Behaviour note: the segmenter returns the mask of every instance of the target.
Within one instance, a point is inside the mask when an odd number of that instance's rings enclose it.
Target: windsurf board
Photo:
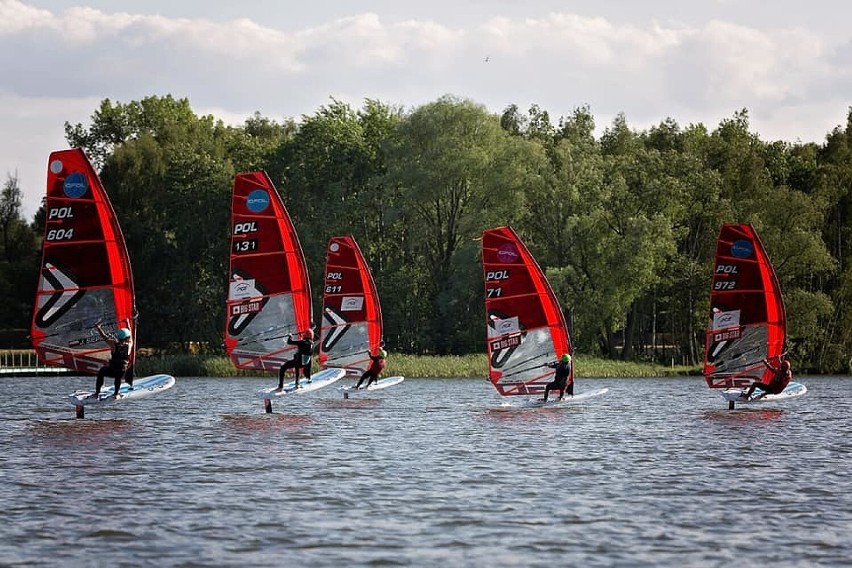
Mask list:
[[[135,379],[133,386],[123,383],[119,390],[119,398],[114,398],[114,385],[102,389],[97,398],[92,397],[95,391],[76,391],[68,397],[73,406],[89,406],[107,403],[121,402],[127,400],[142,398],[160,393],[173,387],[176,381],[174,377],[166,374],[159,374],[141,378]],[[108,382],[112,377],[107,377]]]
[[[378,381],[369,385],[369,386],[356,389],[354,385],[340,387],[340,390],[350,395],[363,392],[379,390],[400,384],[404,381],[404,377],[400,376],[393,376],[378,380]]]
[[[557,392],[551,392],[547,402],[544,401],[542,397],[538,397],[529,398],[518,403],[505,403],[504,406],[514,408],[543,408],[541,407],[551,408],[568,407],[602,395],[609,391],[609,388],[602,388],[594,390],[577,393],[573,397],[567,396],[560,401]]]
[[[344,377],[347,372],[341,368],[329,368],[312,375],[310,380],[302,378],[299,382],[299,388],[295,389],[295,380],[284,384],[283,388],[279,390],[277,386],[259,390],[256,394],[258,398],[266,400],[291,394],[303,394],[317,390],[330,385]]]
[[[745,390],[741,388],[734,388],[722,390],[719,394],[727,401],[750,404],[755,403],[774,402],[781,401],[801,396],[807,393],[807,387],[800,383],[794,382],[790,382],[782,392],[777,394],[768,394],[760,397],[761,391],[757,388],[749,399],[744,396]]]

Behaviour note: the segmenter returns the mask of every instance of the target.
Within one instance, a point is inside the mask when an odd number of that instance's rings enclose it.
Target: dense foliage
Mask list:
[[[747,111],[738,112],[711,131],[701,124],[682,127],[670,118],[643,132],[632,129],[621,115],[596,139],[595,120],[584,106],[554,123],[546,111],[534,105],[526,114],[513,106],[496,116],[474,101],[445,97],[407,112],[370,99],[358,110],[335,100],[312,115],[279,123],[256,114],[240,126],[227,126],[210,116],[196,116],[188,101],[165,96],[122,104],[104,100],[87,126],[65,124],[68,144],[84,148],[98,169],[122,224],[134,264],[142,345],[167,348],[220,347],[224,322],[231,181],[235,172],[265,168],[282,195],[299,232],[312,275],[317,314],[325,246],[330,235],[354,234],[372,267],[382,299],[387,347],[397,352],[459,355],[484,351],[484,323],[478,237],[484,228],[508,224],[518,230],[546,271],[566,311],[578,352],[610,358],[693,365],[701,361],[715,237],[722,222],[750,222],[756,226],[776,267],[788,304],[791,357],[802,371],[845,372],[852,347],[852,114],[820,144],[763,141],[750,131]],[[37,274],[43,210],[30,226],[20,217],[20,191],[16,177],[9,175],[0,198],[0,294],[0,329],[27,329]]]

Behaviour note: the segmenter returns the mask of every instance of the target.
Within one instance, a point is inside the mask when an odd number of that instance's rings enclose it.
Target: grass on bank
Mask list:
[[[485,378],[488,374],[487,356],[483,354],[451,356],[406,355],[390,353],[383,376],[400,375],[411,378],[423,377],[434,378]],[[215,377],[264,376],[264,372],[237,369],[226,356],[195,355],[189,354],[159,354],[137,358],[136,371],[137,376],[165,373],[180,377],[198,376]],[[650,363],[625,362],[578,355],[575,359],[575,377],[580,378],[608,378],[680,376],[700,374],[700,368],[687,366],[668,366]],[[319,368],[314,360],[314,370]]]

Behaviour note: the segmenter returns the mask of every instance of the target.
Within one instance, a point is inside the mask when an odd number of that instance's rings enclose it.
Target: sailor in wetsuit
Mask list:
[[[309,383],[311,380],[311,371],[312,361],[311,357],[313,349],[313,331],[309,329],[302,334],[302,339],[293,341],[291,334],[287,334],[287,343],[297,347],[296,352],[291,360],[284,363],[279,370],[279,377],[278,390],[283,390],[284,378],[287,369],[294,369],[295,377],[295,388],[299,389],[300,371],[304,373],[305,378]]]
[[[571,376],[572,362],[571,354],[563,354],[558,362],[552,362],[545,365],[555,369],[555,373],[554,380],[546,385],[543,399],[546,403],[550,390],[558,390],[560,395],[558,400],[562,400],[566,394],[573,397],[573,390],[574,382]]]
[[[792,378],[791,364],[784,358],[778,367],[772,366],[766,358],[762,361],[766,367],[773,371],[773,375],[768,383],[756,382],[751,384],[745,395],[748,400],[756,389],[760,388],[763,392],[754,399],[756,400],[768,394],[780,394],[787,386]]]
[[[114,377],[114,398],[121,398],[119,391],[123,379],[132,388],[133,379],[132,374],[128,374],[133,346],[131,331],[125,327],[119,329],[114,337],[104,330],[99,321],[94,327],[111,348],[111,357],[108,363],[98,371],[95,391],[89,398],[98,398],[106,376]]]
[[[385,366],[387,353],[384,349],[380,349],[378,354],[375,356],[370,355],[371,363],[370,367],[365,371],[354,388],[355,390],[359,389],[363,381],[367,378],[367,382],[364,388],[368,387],[372,384],[378,381],[379,374],[381,373]]]

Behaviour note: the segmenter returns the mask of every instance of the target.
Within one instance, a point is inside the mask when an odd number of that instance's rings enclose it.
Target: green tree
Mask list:
[[[0,228],[2,235],[0,261],[0,297],[4,298],[0,305],[0,329],[12,329],[21,330],[28,329],[38,272],[38,247],[35,233],[26,223],[21,214],[22,194],[17,175],[7,174],[7,178],[0,192]]]
[[[195,116],[187,101],[166,97],[150,97],[123,105],[104,101],[88,129],[66,126],[70,145],[82,144],[89,155],[100,156],[103,163],[101,178],[112,201],[127,241],[133,267],[140,321],[140,343],[158,345],[178,344],[186,348],[191,341],[202,342],[212,347],[220,346],[223,326],[229,228],[230,192],[234,170],[225,148],[234,144],[233,132],[210,116]]]
[[[473,342],[472,330],[481,330],[481,295],[476,308],[469,305],[461,308],[455,287],[474,278],[459,277],[459,270],[477,274],[481,269],[470,260],[479,245],[474,241],[486,226],[510,222],[516,217],[522,205],[522,190],[531,173],[527,167],[527,148],[511,142],[508,134],[501,129],[499,119],[471,101],[444,97],[435,102],[419,107],[401,122],[388,156],[388,185],[397,187],[400,193],[403,220],[409,228],[409,249],[424,261],[427,280],[421,284],[427,291],[430,307],[420,335],[425,348],[440,353],[447,353]],[[468,261],[460,265],[460,254]],[[479,314],[476,322],[471,321],[475,312]]]

